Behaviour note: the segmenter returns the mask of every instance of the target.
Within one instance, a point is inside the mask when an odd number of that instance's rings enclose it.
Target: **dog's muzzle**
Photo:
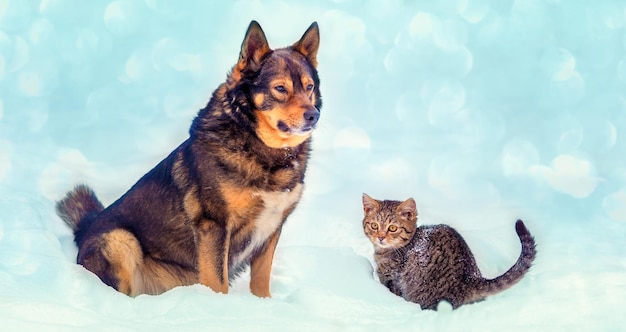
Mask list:
[[[308,135],[314,129],[317,122],[320,116],[320,112],[315,108],[308,110],[304,112],[303,117],[303,121],[300,126],[296,127],[291,127],[282,121],[278,121],[277,128],[282,132],[294,135]]]

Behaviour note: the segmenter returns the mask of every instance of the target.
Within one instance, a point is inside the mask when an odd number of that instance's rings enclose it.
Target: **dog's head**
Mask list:
[[[319,80],[316,69],[317,63],[316,57],[319,44],[319,29],[315,22],[306,30],[301,39],[289,47],[274,50],[270,49],[264,33],[257,21],[252,21],[247,31],[241,48],[240,57],[235,69],[240,80],[247,82],[249,103],[256,119],[256,134],[267,146],[275,148],[294,147],[300,144],[309,138],[320,116],[321,98],[319,87]]]

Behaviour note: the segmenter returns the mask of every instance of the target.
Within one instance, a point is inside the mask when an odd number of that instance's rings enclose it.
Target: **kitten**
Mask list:
[[[500,292],[519,282],[530,267],[536,255],[534,239],[521,220],[516,221],[515,228],[521,242],[522,250],[517,262],[504,274],[494,279],[485,279],[479,270],[474,257],[461,235],[448,225],[416,226],[417,211],[415,202],[411,197],[403,202],[386,200],[380,201],[363,194],[363,206],[364,212],[363,227],[365,234],[373,244],[375,251],[374,257],[380,282],[395,294],[420,305],[422,309],[436,310],[439,301],[448,301],[454,309],[462,305],[480,301],[486,297]]]

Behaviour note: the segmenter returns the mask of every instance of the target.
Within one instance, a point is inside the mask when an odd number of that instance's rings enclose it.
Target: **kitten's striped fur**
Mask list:
[[[377,272],[380,282],[395,294],[420,305],[422,309],[436,310],[438,303],[443,300],[449,302],[455,309],[462,305],[480,301],[486,297],[500,292],[518,283],[529,269],[536,255],[534,239],[520,219],[514,224],[522,246],[521,253],[517,261],[507,272],[493,279],[484,279],[468,246],[460,234],[448,225],[416,226],[417,212],[415,201],[411,198],[404,201],[376,200],[364,194],[363,199],[364,214],[363,227],[365,234],[374,245],[375,253],[374,258],[377,265]]]

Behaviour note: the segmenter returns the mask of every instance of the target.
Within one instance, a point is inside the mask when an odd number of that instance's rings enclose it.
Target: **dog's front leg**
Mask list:
[[[259,297],[271,297],[270,288],[270,278],[273,259],[276,247],[281,230],[279,228],[268,240],[262,252],[261,252],[251,261],[251,274],[250,289],[253,294]]]
[[[211,288],[214,292],[228,293],[228,287],[229,283],[228,276],[228,254],[230,243],[230,235],[226,227],[209,220],[202,220],[196,226],[197,265],[200,283]]]

